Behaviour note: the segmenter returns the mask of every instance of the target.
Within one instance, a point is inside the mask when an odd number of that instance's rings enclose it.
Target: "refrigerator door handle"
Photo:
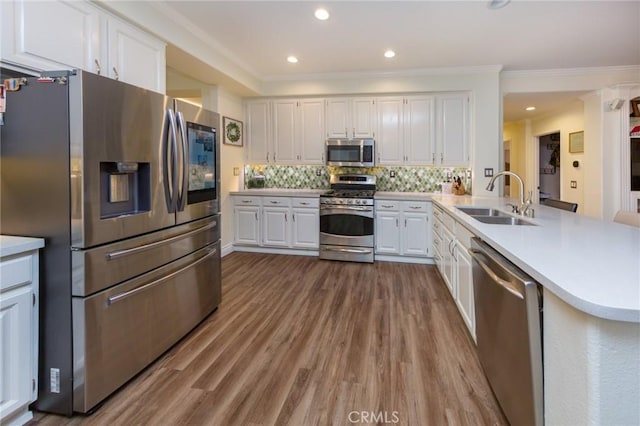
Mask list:
[[[169,213],[176,213],[177,200],[178,182],[176,172],[178,166],[177,139],[177,130],[176,117],[173,109],[167,109],[168,123],[169,130],[163,139],[164,178],[164,187],[168,210]]]
[[[154,287],[176,276],[206,260],[217,253],[217,248],[208,249],[208,253],[194,262],[178,270],[149,283],[143,285],[134,289],[117,294],[108,298],[107,301],[107,307],[117,302]]]
[[[107,253],[106,256],[107,260],[113,260],[125,256],[136,254],[140,252],[152,249],[163,245],[167,245],[179,240],[186,238],[203,231],[213,228],[217,226],[217,221],[213,220],[210,224],[203,226],[179,235],[150,243],[130,248]]]
[[[186,131],[186,125],[183,114],[179,110],[176,114],[177,118],[179,132],[181,140],[181,150],[182,164],[181,173],[182,183],[178,197],[177,211],[183,211],[185,207],[187,199],[188,183],[188,143]]]

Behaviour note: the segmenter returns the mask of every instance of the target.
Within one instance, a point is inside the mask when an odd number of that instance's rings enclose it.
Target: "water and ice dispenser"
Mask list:
[[[151,199],[151,182],[150,163],[138,162],[100,162],[101,219],[146,212],[150,211]]]

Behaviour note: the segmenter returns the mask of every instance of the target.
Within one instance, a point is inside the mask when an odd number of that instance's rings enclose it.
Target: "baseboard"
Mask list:
[[[264,247],[247,246],[233,245],[233,251],[240,252],[250,252],[255,253],[276,254],[297,255],[304,256],[319,256],[319,251],[317,250],[288,249],[286,248]]]
[[[401,263],[427,264],[436,264],[433,258],[412,257],[406,256],[381,255],[380,255],[375,254],[375,261],[381,261]]]
[[[229,243],[222,247],[221,257],[224,257],[234,252],[234,247],[233,243]]]

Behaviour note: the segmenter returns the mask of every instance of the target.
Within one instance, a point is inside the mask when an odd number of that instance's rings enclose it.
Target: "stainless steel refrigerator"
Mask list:
[[[45,237],[45,247],[41,253],[39,387],[35,409],[67,415],[93,410],[100,402],[152,362],[215,310],[221,300],[218,114],[153,92],[90,73],[67,71],[24,80],[17,91],[7,92],[4,125],[0,126],[1,180],[0,229],[3,234]]]

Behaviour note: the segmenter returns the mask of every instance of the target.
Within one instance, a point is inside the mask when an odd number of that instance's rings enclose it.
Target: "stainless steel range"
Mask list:
[[[376,187],[376,177],[372,175],[363,175],[345,174],[343,175],[330,175],[331,190],[320,196],[320,259],[374,263],[374,195]]]

